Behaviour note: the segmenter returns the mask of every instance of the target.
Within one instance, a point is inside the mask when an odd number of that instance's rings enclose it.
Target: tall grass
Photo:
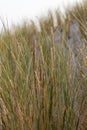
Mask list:
[[[39,20],[41,31],[38,30],[33,21],[30,25],[25,24],[21,27],[16,27],[14,32],[12,32],[7,29],[0,35],[0,130],[87,130],[87,121],[86,123],[87,117],[87,53],[86,55],[87,49],[86,45],[87,43],[87,32],[86,28],[87,24],[87,15],[85,11],[85,5],[78,5],[67,13],[64,21],[61,20],[61,17],[56,10],[57,23],[59,28],[57,30],[60,37],[60,40],[55,43],[55,32],[57,28],[54,25],[54,21],[53,17],[51,13],[49,13],[48,18]],[[76,51],[69,47],[69,43],[70,23],[75,20],[78,22],[82,36],[79,40],[81,41],[82,46]],[[71,43],[75,45],[78,41],[75,43]]]

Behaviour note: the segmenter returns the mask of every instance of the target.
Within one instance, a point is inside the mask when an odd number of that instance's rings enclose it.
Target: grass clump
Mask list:
[[[87,49],[86,45],[87,41],[87,35],[86,30],[87,18],[86,12],[82,10],[86,7],[82,5],[81,6],[77,5],[72,11],[68,11],[63,22],[61,19],[57,11],[56,14],[58,27],[54,27],[54,22],[53,17],[51,13],[49,13],[49,17],[44,20],[40,19],[39,21],[41,30],[39,31],[33,21],[30,25],[25,23],[22,27],[17,27],[13,33],[6,28],[0,36],[0,130],[86,130],[87,128],[87,78],[87,54],[86,56]],[[72,21],[76,21],[79,26],[79,33],[83,34],[81,38],[79,35],[79,40],[75,40],[74,34],[69,37],[70,33],[70,25]],[[55,42],[56,37],[59,39]],[[80,45],[80,47],[77,46]]]

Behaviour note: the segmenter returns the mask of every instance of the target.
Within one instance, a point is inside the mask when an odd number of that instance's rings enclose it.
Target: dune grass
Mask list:
[[[79,5],[79,4],[74,7],[66,12],[66,15],[64,21],[61,20],[61,16],[57,11],[55,12],[57,20],[57,27],[55,27],[53,18],[52,13],[49,13],[47,18],[40,18],[39,22],[41,31],[39,31],[33,21],[30,25],[26,23],[22,26],[16,27],[14,32],[9,31],[9,29],[4,28],[4,32],[0,34],[0,130],[86,130],[87,128],[87,68],[87,12],[86,10],[87,4],[84,0],[84,3]],[[70,23],[75,20],[78,22],[80,30],[81,35],[81,39],[79,39],[82,44],[82,48],[81,48],[76,52],[69,48],[68,43],[69,34],[70,28]],[[54,34],[57,29],[60,39],[55,45],[55,39]],[[79,41],[75,41],[79,43]]]

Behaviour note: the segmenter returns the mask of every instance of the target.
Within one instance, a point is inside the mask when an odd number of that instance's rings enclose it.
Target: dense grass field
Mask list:
[[[66,10],[66,14],[63,16],[59,11],[55,10],[56,21],[56,25],[54,24],[54,20],[53,16],[51,12],[49,12],[47,17],[43,17],[39,19],[39,25],[40,29],[36,26],[34,22],[28,23],[26,22],[22,25],[14,27],[14,29],[10,30],[3,24],[4,29],[0,34],[0,130],[87,130],[87,3],[85,0],[82,4],[78,4],[71,8]]]

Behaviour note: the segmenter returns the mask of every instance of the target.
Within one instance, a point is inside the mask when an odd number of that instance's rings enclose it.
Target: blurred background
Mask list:
[[[0,0],[0,27],[1,29],[3,25],[2,23],[3,21],[6,26],[8,25],[9,27],[13,24],[17,24],[22,22],[24,20],[29,20],[31,19],[35,21],[36,20],[38,19],[36,18],[44,15],[46,15],[48,10],[52,10],[53,12],[53,10],[58,8],[59,9],[63,12],[64,12],[64,10],[67,6],[71,6],[77,2],[81,2],[83,0]]]

